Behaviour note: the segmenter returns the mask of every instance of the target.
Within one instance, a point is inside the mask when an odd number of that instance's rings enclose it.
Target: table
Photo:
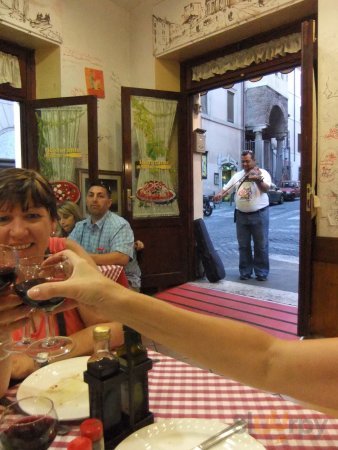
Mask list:
[[[155,420],[174,418],[189,418],[218,419],[228,424],[237,418],[244,418],[249,424],[249,433],[263,444],[267,450],[302,449],[332,449],[338,447],[338,419],[332,419],[322,414],[303,408],[292,402],[283,399],[279,396],[263,392],[224,378],[209,372],[155,352],[149,350],[149,356],[154,360],[154,367],[149,373],[150,408],[155,416]],[[79,435],[79,423],[72,421],[70,433],[66,436],[57,436],[50,448],[51,450],[60,449],[65,450],[69,441]],[[8,391],[7,396],[14,400],[17,386]]]
[[[128,288],[129,286],[128,280],[125,273],[124,268],[123,266],[115,265],[99,265],[98,267],[101,273],[108,278],[113,279],[111,280],[115,281],[123,286]]]

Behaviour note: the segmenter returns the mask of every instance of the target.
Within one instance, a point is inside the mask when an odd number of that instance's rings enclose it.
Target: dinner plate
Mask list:
[[[41,368],[27,377],[20,385],[17,392],[17,400],[30,396],[39,395],[50,398],[54,403],[59,421],[83,419],[89,417],[89,403],[88,386],[83,380],[83,373],[87,367],[88,356],[83,356],[55,362]],[[28,409],[27,413],[32,413]]]
[[[175,449],[184,450],[189,450],[207,439],[212,435],[220,431],[226,427],[225,423],[216,420],[200,419],[170,419],[159,421],[141,429],[129,436],[117,446],[115,450],[171,450]],[[242,432],[234,435],[214,446],[213,449],[238,450],[262,450],[266,448],[247,433]]]

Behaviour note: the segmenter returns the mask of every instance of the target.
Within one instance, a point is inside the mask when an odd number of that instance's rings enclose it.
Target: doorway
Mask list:
[[[280,187],[290,180],[297,182],[301,167],[300,139],[301,127],[300,115],[301,95],[301,69],[299,68],[269,74],[254,80],[236,83],[229,87],[205,91],[200,95],[201,109],[199,121],[201,128],[206,130],[206,149],[208,153],[208,163],[207,178],[202,180],[203,194],[209,196],[213,195],[220,190],[232,175],[241,169],[240,154],[243,149],[255,151],[258,166],[267,170],[271,175],[274,185],[269,194],[271,202],[270,208],[270,272],[267,282],[262,283],[255,280],[239,281],[238,262],[238,247],[235,228],[233,221],[234,209],[233,199],[229,193],[222,203],[216,205],[212,215],[205,218],[206,226],[228,274],[225,280],[228,288],[245,293],[256,298],[267,299],[296,306],[298,302],[299,252],[300,196],[281,192]],[[277,186],[280,197],[276,197],[275,185]],[[275,199],[281,199],[279,204]]]
[[[0,99],[0,168],[17,167],[21,167],[21,136],[20,113],[20,104],[15,101]]]

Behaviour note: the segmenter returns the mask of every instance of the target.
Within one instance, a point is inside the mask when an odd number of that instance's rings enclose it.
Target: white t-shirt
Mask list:
[[[245,175],[245,171],[241,170],[232,177],[228,183],[224,186],[223,191],[234,185],[234,187],[231,191],[235,189],[236,192],[235,197],[235,204],[237,209],[243,212],[253,212],[263,208],[269,205],[269,199],[267,193],[261,192],[256,183],[249,181],[245,181],[242,183],[238,182]],[[260,169],[261,174],[263,178],[263,182],[271,186],[271,177],[269,173],[264,169]]]

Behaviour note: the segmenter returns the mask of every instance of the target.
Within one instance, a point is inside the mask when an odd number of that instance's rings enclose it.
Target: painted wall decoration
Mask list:
[[[61,21],[60,2],[57,0],[51,0],[43,3],[37,0],[0,0],[0,20],[4,23],[28,32],[33,35],[39,36],[54,42],[57,43],[62,43],[61,31]]]
[[[223,31],[228,28],[233,28],[271,12],[276,9],[286,7],[298,2],[298,0],[205,0],[190,2],[186,0],[181,0],[180,6],[178,1],[166,0],[154,7],[152,20],[153,26],[153,43],[154,55],[158,56],[213,35]]]
[[[103,72],[104,71],[90,68],[85,68],[85,73],[87,92],[88,95],[94,95],[99,98],[103,98],[105,97]]]

